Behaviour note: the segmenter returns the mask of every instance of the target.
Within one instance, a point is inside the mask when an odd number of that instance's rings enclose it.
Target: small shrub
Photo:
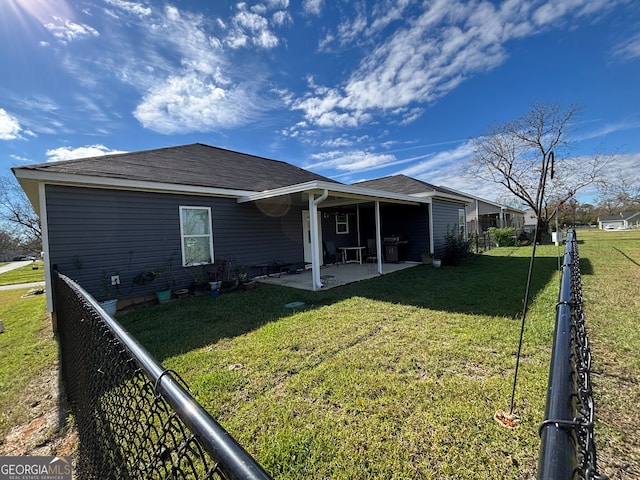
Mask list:
[[[494,240],[497,246],[516,246],[515,232],[515,228],[511,227],[499,228],[494,227],[490,227],[488,230],[491,236]]]
[[[471,251],[470,251],[472,240],[470,239],[465,240],[463,235],[453,232],[447,231],[445,238],[444,252],[442,256],[442,265],[457,265],[461,263],[463,259],[471,255]]]

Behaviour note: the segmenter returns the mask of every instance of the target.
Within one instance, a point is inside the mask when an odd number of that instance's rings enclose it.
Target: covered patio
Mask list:
[[[288,278],[284,275],[264,278],[259,281],[278,283],[313,290],[318,290],[369,278],[403,268],[407,268],[410,264],[400,267],[403,263],[391,264],[384,263],[382,213],[383,208],[411,208],[414,213],[427,212],[426,208],[431,204],[431,199],[323,181],[312,181],[286,187],[244,195],[237,199],[238,203],[255,203],[261,211],[270,212],[280,209],[286,211],[293,206],[303,209],[303,234],[304,260],[311,268],[298,274],[288,275],[299,279]],[[322,229],[322,218],[334,218],[341,212],[346,217],[351,216],[356,218],[356,232],[350,238],[348,245],[335,245],[340,249],[359,249],[358,261],[362,261],[361,253],[368,238],[373,240],[376,250],[369,253],[377,259],[377,263],[363,263],[348,269],[340,264],[341,273],[327,273],[329,267],[324,267],[323,246],[326,236]],[[423,244],[423,251],[433,245],[433,239],[428,237],[431,233],[427,225],[431,222],[426,213],[421,220],[408,220],[405,230],[415,230],[419,223],[420,239],[415,244]],[[398,215],[397,211],[386,216],[386,226],[390,229]],[[367,221],[361,221],[361,217],[367,210]],[[360,232],[366,229],[368,233],[364,237]]]
[[[328,289],[356,282],[373,278],[420,265],[418,262],[406,262],[397,263],[385,263],[382,275],[378,271],[378,263],[355,263],[323,265],[320,269],[321,289]],[[256,280],[261,283],[280,285],[305,290],[315,290],[313,282],[313,276],[312,269],[308,269],[295,273],[284,273],[266,276],[257,277]]]

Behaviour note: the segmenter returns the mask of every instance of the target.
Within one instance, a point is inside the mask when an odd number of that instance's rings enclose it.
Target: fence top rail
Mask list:
[[[175,372],[163,368],[145,348],[112,317],[106,313],[100,304],[77,283],[63,274],[56,272],[59,278],[81,294],[84,298],[100,315],[105,324],[115,337],[129,352],[154,385],[155,393],[161,394],[188,428],[196,435],[203,446],[215,461],[225,466],[225,473],[230,479],[245,480],[271,480],[270,476],[252,456],[201,406],[183,386],[183,382],[177,380],[174,376]]]

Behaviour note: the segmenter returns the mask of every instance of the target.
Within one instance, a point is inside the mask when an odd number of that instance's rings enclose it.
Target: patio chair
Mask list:
[[[374,273],[377,269],[377,264],[378,260],[376,243],[375,239],[367,239],[367,246],[366,250],[362,253],[364,263],[367,265],[367,269],[368,273]]]
[[[332,258],[336,266],[341,262],[342,258],[342,254],[338,252],[333,241],[324,241],[324,258]]]
[[[362,255],[364,263],[377,263],[377,250],[376,243],[375,239],[369,238],[371,239],[367,239],[367,247]]]

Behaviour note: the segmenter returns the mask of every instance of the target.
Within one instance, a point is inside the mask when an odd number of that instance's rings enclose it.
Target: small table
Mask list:
[[[365,247],[356,246],[354,247],[338,247],[342,252],[342,257],[343,263],[357,263],[362,264],[362,251]],[[356,255],[355,259],[348,260],[348,253],[346,253],[350,251],[355,251]]]

